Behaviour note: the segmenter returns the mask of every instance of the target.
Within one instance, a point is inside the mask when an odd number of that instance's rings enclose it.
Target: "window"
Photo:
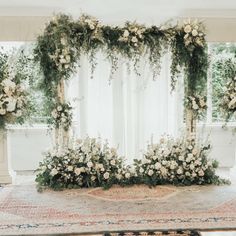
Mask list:
[[[34,45],[33,43],[17,42],[0,42],[1,49],[9,55],[9,65],[13,67],[16,71],[20,73],[24,80],[24,84],[29,94],[29,98],[32,104],[33,109],[32,112],[32,118],[26,122],[35,123],[45,123],[47,115],[47,104],[46,99],[42,92],[40,91],[39,86],[39,82],[42,78],[39,67],[33,62],[33,51]]]
[[[222,123],[225,121],[222,113],[220,109],[221,96],[224,90],[224,88],[227,82],[227,79],[222,76],[222,68],[219,67],[217,62],[221,60],[226,60],[230,58],[234,58],[236,55],[236,43],[209,43],[208,47],[210,58],[210,64],[208,74],[208,103],[207,122],[208,124],[215,123]],[[235,119],[231,119],[232,122],[236,121]]]

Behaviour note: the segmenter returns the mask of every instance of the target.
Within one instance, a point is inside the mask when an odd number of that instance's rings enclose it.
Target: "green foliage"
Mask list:
[[[227,105],[231,99],[232,101],[235,92],[234,91],[235,85],[234,79],[236,75],[236,45],[233,43],[224,44],[226,43],[218,44],[220,43],[215,43],[210,46],[211,51],[212,65],[211,71],[212,75],[212,96],[213,112],[212,117],[213,115],[213,121],[235,121],[235,114],[234,110],[229,108]]]
[[[61,152],[50,152],[46,154],[46,158],[41,162],[37,171],[36,181],[40,191],[45,187],[49,187],[55,190],[60,190],[66,188],[79,188],[98,187],[109,188],[115,184],[122,186],[127,186],[135,184],[145,184],[150,186],[154,186],[162,184],[185,185],[200,184],[200,185],[209,184],[229,184],[229,181],[221,179],[216,175],[215,171],[218,166],[217,162],[207,158],[210,149],[210,145],[200,145],[193,139],[188,139],[184,138],[179,140],[174,140],[169,138],[160,140],[160,143],[149,145],[148,149],[141,160],[135,160],[132,166],[126,165],[123,158],[118,156],[116,149],[110,148],[107,143],[102,147],[100,142],[95,139],[86,138],[85,140],[81,140],[72,148],[65,149]]]
[[[152,69],[154,77],[160,72],[160,59],[165,50],[169,47],[171,48],[172,56],[171,75],[172,73],[172,87],[174,88],[180,69],[183,68],[186,76],[187,86],[190,92],[194,91],[205,86],[206,77],[207,61],[206,45],[204,35],[200,30],[198,34],[190,37],[191,33],[186,35],[185,28],[171,27],[165,29],[154,26],[148,27],[135,23],[126,22],[124,27],[120,27],[102,26],[97,19],[83,14],[78,21],[73,21],[68,15],[57,15],[45,28],[44,34],[38,37],[37,44],[35,51],[35,60],[40,62],[41,69],[44,75],[44,83],[42,83],[42,88],[48,96],[55,99],[57,85],[61,79],[68,79],[73,71],[75,64],[79,59],[81,53],[85,53],[89,55],[92,69],[94,71],[96,64],[95,53],[100,50],[104,51],[107,55],[111,62],[111,76],[117,68],[118,59],[120,55],[126,58],[129,62],[133,64],[135,72],[139,75],[138,68],[138,63],[141,57],[147,55]],[[69,60],[67,63],[61,60],[65,55],[65,49]],[[193,27],[199,27],[195,22]],[[191,43],[185,43],[191,39]]]

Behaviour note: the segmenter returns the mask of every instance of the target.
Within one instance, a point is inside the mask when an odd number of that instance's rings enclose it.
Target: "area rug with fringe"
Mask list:
[[[188,187],[158,186],[154,188],[150,188],[146,186],[119,187],[115,186],[108,190],[104,190],[100,188],[88,189],[82,189],[59,191],[46,190],[42,193],[37,192],[35,185],[22,185],[14,186],[10,185],[4,187],[0,192],[0,235],[17,235],[58,234],[65,233],[69,234],[90,233],[94,234],[99,233],[125,231],[141,231],[154,230],[158,231],[181,230],[236,230],[236,186],[194,186]]]

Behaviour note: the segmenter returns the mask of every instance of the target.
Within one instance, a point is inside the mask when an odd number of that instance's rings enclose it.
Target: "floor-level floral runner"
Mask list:
[[[91,189],[83,189],[60,191],[58,192],[47,190],[42,193],[37,192],[35,185],[21,185],[17,186],[5,186],[0,192],[0,235],[32,235],[42,234],[46,235],[65,234],[94,234],[107,232],[128,231],[139,231],[143,232],[147,231],[192,230],[200,231],[209,230],[236,230],[236,186],[196,186],[186,187],[158,186],[154,188],[149,188],[146,186],[136,186],[125,188],[115,186],[106,191],[99,188]]]

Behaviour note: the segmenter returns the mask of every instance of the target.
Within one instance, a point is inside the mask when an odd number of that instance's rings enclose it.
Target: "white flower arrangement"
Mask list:
[[[121,36],[119,37],[118,41],[126,43],[136,48],[140,47],[141,43],[142,44],[144,36],[143,37],[144,30],[145,32],[145,27],[141,25],[139,25],[135,23],[126,23],[125,27],[123,28],[121,32]]]
[[[102,144],[100,139],[90,138],[88,137],[83,140],[78,140],[74,143],[73,148],[64,151],[60,153],[48,152],[45,159],[42,163],[41,162],[38,170],[37,181],[43,185],[48,184],[54,188],[77,187],[94,187],[98,186],[109,187],[113,184],[117,183],[126,173],[124,172],[122,158],[118,157],[117,150],[114,148],[110,148],[108,142]],[[50,180],[50,183],[47,181]]]
[[[198,22],[197,20],[193,21],[189,20],[185,21],[182,29],[184,33],[184,43],[186,47],[192,49],[192,47],[204,47],[205,40],[205,36],[204,29],[202,23]]]
[[[196,96],[188,96],[186,99],[186,104],[185,104],[188,109],[192,110],[195,117],[195,118],[199,118],[203,115],[207,108],[206,97],[207,96],[194,95]]]
[[[87,27],[89,30],[94,31],[98,31],[99,28],[101,28],[101,23],[94,17],[87,15],[83,14],[79,19],[80,24],[82,24],[82,25]]]
[[[217,167],[217,163],[215,161],[209,160],[207,158],[210,149],[210,145],[205,145],[199,146],[195,139],[184,139],[175,140],[165,135],[158,144],[152,144],[148,146],[148,149],[144,156],[142,160],[135,160],[135,166],[138,176],[143,176],[144,183],[153,185],[165,183],[180,184],[186,185],[193,184],[207,184],[214,183],[215,179],[218,179],[215,175],[215,168]]]
[[[26,94],[26,93],[21,85],[11,77],[7,72],[6,74],[6,78],[3,79],[0,83],[0,117],[1,123],[0,125],[1,127],[5,125],[5,123],[11,123],[21,118],[24,114],[26,110],[27,101]]]
[[[60,48],[58,48],[56,49],[54,54],[49,56],[55,63],[59,70],[60,71],[65,70],[63,69],[68,69],[70,68],[72,63],[71,56],[71,51],[70,46],[69,46],[67,37],[64,34],[60,39]]]
[[[64,130],[68,130],[72,123],[72,108],[69,103],[57,103],[51,113],[51,117],[50,117],[48,122],[56,128],[62,127]]]
[[[40,186],[47,186],[55,189],[66,188],[99,187],[109,188],[114,184],[124,185],[141,184],[153,185],[162,184],[188,185],[193,184],[214,184],[227,183],[227,181],[222,180],[214,174],[217,167],[217,162],[207,158],[210,149],[210,145],[198,145],[195,139],[188,139],[184,138],[176,140],[167,136],[161,139],[160,143],[149,145],[147,150],[141,160],[134,160],[134,165],[131,166],[125,165],[124,158],[118,156],[116,149],[109,147],[108,143],[102,144],[100,139],[88,138],[81,140],[77,140],[71,147],[61,152],[48,152],[44,161],[40,163],[36,180]]]

